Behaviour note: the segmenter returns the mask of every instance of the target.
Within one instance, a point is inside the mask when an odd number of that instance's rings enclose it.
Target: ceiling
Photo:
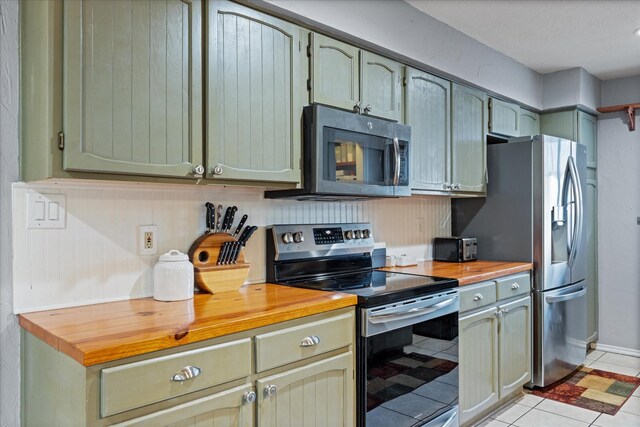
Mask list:
[[[602,80],[640,75],[640,37],[633,32],[640,27],[640,0],[617,1],[613,0],[588,1],[564,0],[404,0],[414,7],[542,74],[573,68],[581,67]]]

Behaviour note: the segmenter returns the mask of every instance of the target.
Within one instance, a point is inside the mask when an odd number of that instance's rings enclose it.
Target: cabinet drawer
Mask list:
[[[257,335],[255,339],[256,345],[256,371],[260,372],[350,345],[353,341],[355,325],[352,312],[269,333]]]
[[[101,415],[104,417],[163,400],[182,395],[246,376],[251,375],[251,339],[244,339],[164,356],[123,365],[102,369],[101,374]],[[173,380],[174,375],[188,367],[201,368],[200,374],[184,381]]]
[[[485,306],[496,302],[496,294],[495,283],[492,281],[484,283],[460,288],[459,292],[460,294],[460,311],[461,313],[466,311]]]
[[[529,273],[496,279],[497,287],[497,296],[499,300],[529,293],[531,285]]]

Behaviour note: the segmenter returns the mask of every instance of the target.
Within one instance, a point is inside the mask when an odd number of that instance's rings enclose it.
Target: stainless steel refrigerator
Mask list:
[[[533,317],[533,377],[530,385],[544,387],[562,378],[584,363],[586,355],[586,292],[585,210],[584,196],[586,189],[586,146],[572,141],[546,135],[510,139],[508,143],[489,145],[487,151],[488,182],[486,199],[459,199],[452,201],[452,228],[455,235],[478,237],[478,258],[492,260],[530,261],[534,264],[532,285]]]

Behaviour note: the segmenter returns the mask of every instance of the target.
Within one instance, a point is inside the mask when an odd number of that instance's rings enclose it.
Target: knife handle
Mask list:
[[[210,232],[213,227],[211,215],[213,211],[214,206],[209,202],[205,202],[206,212],[206,219],[205,217],[206,223],[206,232]]]
[[[237,227],[232,236],[235,237],[237,237],[245,223],[248,218],[248,215],[245,214],[241,219]]]
[[[224,218],[223,219],[221,229],[220,228],[219,232],[225,232],[225,231],[227,227],[231,212],[231,207],[228,207],[225,212]]]
[[[245,237],[241,242],[242,246],[245,246],[247,242],[250,238],[252,235],[258,228],[257,226],[252,226],[248,231]]]
[[[229,242],[224,242],[220,248],[220,249],[216,264],[219,265],[221,265],[224,258],[227,247]]]
[[[216,217],[215,232],[220,232],[221,229],[222,213],[223,206],[221,204],[217,206]]]
[[[238,209],[236,206],[232,206],[227,225],[227,228],[223,231],[227,232],[231,229],[233,224],[235,213]]]

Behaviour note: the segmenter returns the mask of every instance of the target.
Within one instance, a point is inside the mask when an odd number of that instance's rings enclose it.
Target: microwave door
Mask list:
[[[386,161],[390,151],[387,146],[387,139],[377,136],[341,129],[325,127],[323,131],[322,151],[318,154],[322,156],[324,166],[318,184],[318,191],[324,193],[360,195],[368,195],[393,196],[393,188],[387,178]]]

